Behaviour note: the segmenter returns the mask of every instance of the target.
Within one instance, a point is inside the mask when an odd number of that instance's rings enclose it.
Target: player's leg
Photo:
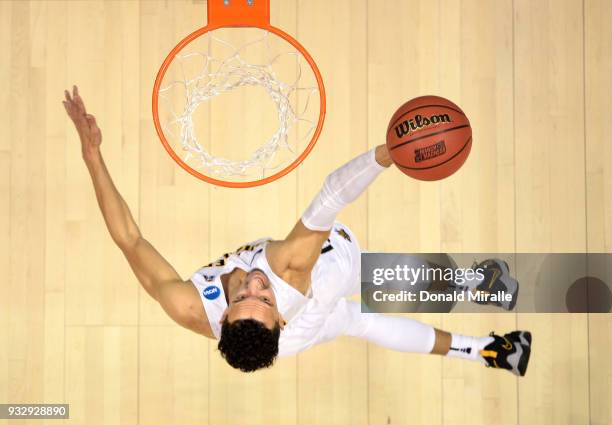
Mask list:
[[[529,332],[517,331],[501,336],[492,333],[488,336],[478,337],[455,334],[436,329],[429,325],[410,318],[370,313],[361,313],[359,303],[348,301],[339,304],[338,311],[334,311],[333,318],[336,322],[333,327],[345,335],[361,338],[386,348],[402,352],[425,353],[444,355],[480,362],[490,367],[508,369],[514,374],[523,376],[525,374],[530,354],[531,336]]]

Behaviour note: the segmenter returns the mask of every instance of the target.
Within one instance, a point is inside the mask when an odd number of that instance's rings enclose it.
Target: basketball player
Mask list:
[[[282,240],[261,239],[246,245],[197,271],[189,280],[183,281],[175,270],[140,233],[127,205],[115,187],[100,153],[102,135],[94,117],[87,112],[75,85],[72,95],[66,90],[64,105],[80,137],[83,158],[91,176],[99,205],[112,239],[122,251],[142,286],[179,325],[210,338],[219,339],[218,348],[230,366],[248,372],[271,366],[277,356],[292,355],[341,335],[357,337],[393,350],[444,355],[480,362],[490,367],[506,369],[519,376],[525,375],[530,353],[531,335],[527,331],[515,331],[502,336],[494,335],[475,337],[448,333],[408,318],[360,312],[360,304],[345,298],[360,292],[360,250],[356,237],[347,227],[335,222],[336,213],[357,198],[391,162],[386,147],[382,145],[357,157],[329,175],[320,191],[286,238]],[[485,280],[473,283],[471,289],[512,290],[507,265],[499,260],[489,260],[479,266],[484,270]]]

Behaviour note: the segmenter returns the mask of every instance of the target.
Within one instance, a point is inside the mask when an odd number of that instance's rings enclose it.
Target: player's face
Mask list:
[[[243,272],[240,276],[240,281],[235,290],[229,294],[229,305],[227,311],[227,317],[230,322],[243,319],[253,319],[263,323],[267,328],[272,329],[279,320],[280,316],[276,304],[276,300],[268,278],[260,269],[255,269],[248,272]]]

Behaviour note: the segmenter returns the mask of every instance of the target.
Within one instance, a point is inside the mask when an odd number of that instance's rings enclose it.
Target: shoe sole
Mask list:
[[[527,340],[529,345],[525,345],[521,343],[523,350],[523,354],[519,360],[519,363],[517,367],[520,374],[520,376],[525,376],[529,362],[531,350],[531,339],[532,341],[531,333],[527,331],[523,331],[519,337],[519,340],[522,336]]]
[[[518,281],[512,278],[509,271],[509,266],[507,262],[502,260],[501,262],[506,268],[505,273],[502,269],[502,275],[506,274],[511,281],[515,283],[515,288],[511,291],[512,299],[509,303],[500,303],[500,306],[506,310],[509,311],[513,310],[518,300],[519,286]]]
[[[509,304],[507,308],[508,311],[510,311],[514,309],[518,300],[518,297],[520,285],[519,286],[518,281],[514,280],[516,281],[516,288],[515,292],[511,294],[512,296],[512,300]]]

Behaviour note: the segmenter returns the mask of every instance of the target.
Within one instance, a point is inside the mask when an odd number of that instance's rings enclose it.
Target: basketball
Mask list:
[[[387,130],[386,143],[392,159],[398,168],[407,175],[416,179],[427,181],[440,180],[453,174],[464,164],[471,150],[472,138],[472,130],[468,119],[462,110],[454,103],[444,98],[435,96],[422,96],[411,100],[403,104],[394,114],[391,119]]]

